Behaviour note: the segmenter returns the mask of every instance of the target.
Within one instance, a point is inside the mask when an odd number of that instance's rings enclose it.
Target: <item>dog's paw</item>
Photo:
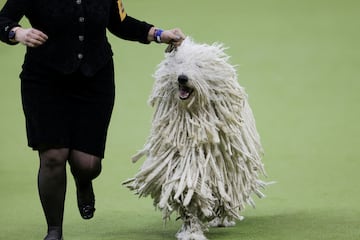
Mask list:
[[[200,232],[181,231],[179,231],[176,235],[177,240],[208,240],[205,236],[202,231]]]
[[[176,235],[177,240],[207,240],[207,239],[204,234],[202,225],[199,222],[195,221],[190,222],[192,223],[188,222],[184,223],[179,231]]]

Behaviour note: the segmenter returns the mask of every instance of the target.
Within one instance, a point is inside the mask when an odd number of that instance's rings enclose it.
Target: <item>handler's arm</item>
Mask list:
[[[149,39],[149,34],[150,30],[154,26],[143,21],[138,20],[132,17],[127,15],[123,6],[121,0],[112,0],[112,4],[109,19],[108,30],[115,35],[123,39],[133,41],[137,41],[146,44],[151,43],[149,42],[153,39]]]
[[[155,41],[156,30],[154,26],[143,21],[138,20],[127,15],[121,0],[113,0],[111,10],[108,27],[109,31],[115,35],[121,38],[126,40],[137,41],[147,44],[151,42],[151,41]],[[163,31],[163,30],[158,31],[159,35],[158,35],[156,40],[158,43],[162,43],[173,44],[175,47],[179,46],[185,37],[185,36],[180,29],[176,28],[175,29],[167,30]]]

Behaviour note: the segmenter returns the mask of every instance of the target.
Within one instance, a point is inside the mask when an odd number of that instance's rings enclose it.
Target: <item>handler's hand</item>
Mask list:
[[[47,35],[37,29],[31,28],[25,29],[20,27],[16,29],[15,41],[19,42],[29,47],[37,47],[43,44],[47,41],[48,37]]]
[[[185,38],[185,36],[179,28],[174,28],[176,29],[167,30],[163,31],[161,35],[161,42],[163,43],[172,44],[176,47],[180,46],[182,42]]]

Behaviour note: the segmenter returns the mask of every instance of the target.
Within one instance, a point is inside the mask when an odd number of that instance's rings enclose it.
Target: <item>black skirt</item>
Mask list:
[[[63,74],[51,72],[34,72],[30,69],[23,69],[21,76],[21,88],[23,109],[25,114],[28,146],[36,150],[55,148],[67,148],[84,152],[103,158],[105,149],[106,137],[114,103],[115,91],[113,62],[109,60],[109,63],[93,76],[89,77],[77,72],[70,74]]]

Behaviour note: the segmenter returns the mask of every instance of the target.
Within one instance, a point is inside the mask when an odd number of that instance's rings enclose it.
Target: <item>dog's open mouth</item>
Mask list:
[[[193,91],[193,89],[187,86],[179,84],[179,97],[181,100],[185,100],[189,98],[191,95]]]

